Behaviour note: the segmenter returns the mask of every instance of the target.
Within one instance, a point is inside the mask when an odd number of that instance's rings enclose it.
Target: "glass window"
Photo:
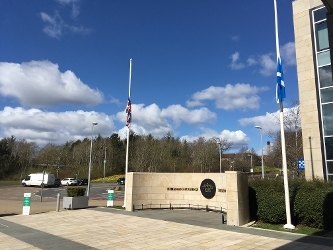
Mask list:
[[[314,21],[316,22],[327,18],[326,17],[327,10],[325,7],[314,11]]]
[[[322,89],[320,90],[321,96],[321,101],[322,103],[333,102],[333,88],[331,87],[329,88]]]
[[[327,22],[325,21],[321,22],[316,24],[316,33],[317,47],[317,51],[320,51],[324,49],[328,49],[329,47],[329,41],[328,37]]]
[[[320,67],[318,70],[319,72],[319,76],[320,86],[321,88],[326,87],[333,86],[332,79],[332,72],[331,65],[327,65],[327,66]]]
[[[331,63],[330,58],[330,51],[328,50],[329,51],[322,52],[317,54],[318,60],[318,65],[319,67],[323,65],[326,65]]]
[[[333,175],[328,175],[328,181],[333,181]]]
[[[333,161],[327,161],[327,165],[328,173],[333,174]]]
[[[333,137],[327,137],[325,138],[326,154],[326,159],[329,160],[333,160]],[[328,171],[333,174],[333,162],[331,162],[332,166],[332,171]]]
[[[327,136],[333,135],[333,103],[329,103],[331,104],[326,104],[322,105],[322,113],[324,129],[324,135]],[[329,139],[333,142],[333,138],[328,138],[324,139],[329,141]],[[331,150],[333,156],[333,145],[332,143]],[[332,155],[332,159],[333,161],[333,157]]]

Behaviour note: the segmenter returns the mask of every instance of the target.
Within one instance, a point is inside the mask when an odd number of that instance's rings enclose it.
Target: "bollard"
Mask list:
[[[60,194],[58,191],[57,198],[56,211],[59,212],[60,202]]]

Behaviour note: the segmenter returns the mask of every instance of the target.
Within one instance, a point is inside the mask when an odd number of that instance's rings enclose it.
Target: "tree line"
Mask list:
[[[151,135],[138,135],[130,131],[129,140],[128,171],[145,172],[220,172],[220,154],[222,171],[231,170],[249,172],[251,167],[251,157],[253,166],[261,166],[261,155],[257,154],[253,148],[241,147],[238,152],[233,154],[227,153],[234,145],[226,139],[219,138],[219,145],[214,138],[208,139],[201,137],[191,142],[173,137],[169,132],[163,138],[158,138]],[[14,135],[0,140],[0,180],[9,179],[20,179],[29,173],[45,171],[55,173],[59,178],[75,176],[87,177],[90,157],[90,148],[91,142],[90,138],[74,141],[68,141],[61,145],[50,143],[40,148],[35,142],[29,142],[25,139],[17,140]],[[92,158],[92,178],[98,178],[103,177],[105,168],[106,176],[125,173],[125,164],[127,139],[121,139],[117,133],[113,133],[110,137],[103,138],[100,134],[93,139]],[[284,117],[287,164],[288,170],[300,173],[297,169],[297,160],[303,157],[303,151],[302,134],[300,124],[300,116],[299,103],[294,100],[293,107]],[[281,136],[280,131],[269,135],[272,140],[271,146],[267,148],[264,157],[264,165],[282,169]],[[275,122],[280,123],[277,116]]]

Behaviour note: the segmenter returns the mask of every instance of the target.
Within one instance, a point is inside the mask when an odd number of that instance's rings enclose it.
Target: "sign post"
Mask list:
[[[30,213],[31,196],[31,193],[24,193],[23,206],[22,214],[25,215],[29,215]]]
[[[114,198],[114,190],[108,190],[107,206],[108,207],[115,205],[113,204]]]

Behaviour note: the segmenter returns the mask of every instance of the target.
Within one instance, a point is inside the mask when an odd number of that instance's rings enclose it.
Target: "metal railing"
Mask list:
[[[205,205],[207,206],[196,204],[174,204],[170,203],[168,204],[148,204],[134,205],[132,206],[133,210],[134,213],[134,211],[143,210],[151,210],[160,209],[167,210],[165,209],[172,210],[186,209],[189,210],[199,210],[209,212],[221,213],[222,224],[225,224],[227,220],[227,213],[226,209],[221,207],[211,206]]]

